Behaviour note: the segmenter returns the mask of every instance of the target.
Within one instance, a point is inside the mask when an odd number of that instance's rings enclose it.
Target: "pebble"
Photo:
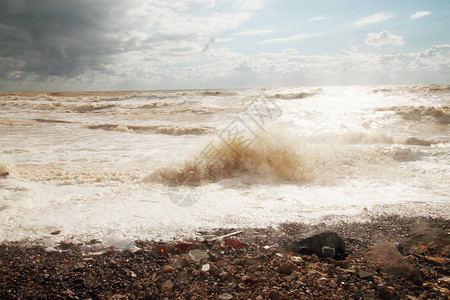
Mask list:
[[[203,272],[208,272],[210,269],[211,268],[209,262],[208,264],[204,264],[201,269]]]
[[[223,293],[225,294],[221,294],[218,298],[220,300],[228,300],[233,299],[233,296],[227,293]]]
[[[280,264],[277,270],[279,273],[283,274],[287,274],[287,275],[291,274],[295,267],[295,265],[293,263],[289,262],[284,262]]]
[[[283,300],[287,299],[283,294],[276,290],[271,290],[269,293],[268,298],[272,300]]]
[[[200,262],[200,260],[209,258],[208,254],[207,253],[203,251],[198,249],[194,249],[189,251],[189,255],[191,256],[194,261],[199,262]]]
[[[374,272],[368,270],[362,269],[358,269],[357,273],[360,278],[364,279],[373,277],[375,275]]]
[[[161,286],[161,290],[164,292],[166,292],[171,291],[174,285],[172,281],[170,280],[166,280]]]
[[[46,249],[45,247],[45,252],[50,253],[54,253],[59,251],[55,248],[53,247],[47,247]]]
[[[162,270],[165,272],[171,272],[176,270],[171,266],[169,265],[164,265],[166,266],[163,266]]]

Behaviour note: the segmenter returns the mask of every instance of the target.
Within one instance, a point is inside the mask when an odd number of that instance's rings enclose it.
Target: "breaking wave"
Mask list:
[[[94,129],[100,129],[110,131],[130,132],[135,133],[163,134],[170,135],[178,136],[183,135],[201,135],[213,133],[214,129],[210,127],[202,127],[180,126],[165,126],[161,125],[155,126],[137,126],[114,124],[104,124],[100,125],[92,125],[87,128]]]
[[[376,110],[381,111],[394,111],[399,115],[405,120],[417,121],[424,120],[430,120],[442,124],[450,124],[450,106],[436,106],[438,107],[430,106],[393,106],[395,107],[380,108]]]
[[[224,179],[248,175],[255,175],[270,179],[280,180],[298,183],[304,183],[333,184],[335,180],[351,175],[360,174],[364,176],[380,173],[379,166],[384,165],[388,167],[392,167],[392,159],[375,151],[351,147],[347,148],[340,146],[309,144],[300,137],[290,137],[282,133],[265,133],[248,146],[234,141],[222,142],[216,145],[214,151],[214,157],[206,157],[202,155],[198,155],[191,159],[181,163],[158,169],[148,176],[147,180],[168,183],[173,183],[183,185],[198,185],[209,182],[217,182]]]

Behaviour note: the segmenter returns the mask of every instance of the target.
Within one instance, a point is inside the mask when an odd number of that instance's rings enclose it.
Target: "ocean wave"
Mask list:
[[[61,120],[45,119],[38,118],[36,119],[32,119],[35,121],[41,123],[71,123],[73,122]]]
[[[376,133],[354,132],[347,132],[338,135],[324,134],[320,134],[315,136],[305,137],[310,143],[341,144],[353,145],[364,144],[393,144],[397,142],[392,136],[382,133]]]
[[[311,97],[317,95],[317,93],[310,93],[303,92],[299,93],[295,93],[283,94],[278,93],[270,97],[271,98],[273,98],[285,100],[297,100],[306,98]]]
[[[29,121],[23,120],[18,120],[3,118],[4,119],[0,119],[0,125],[11,126],[24,126],[31,125],[34,123]]]
[[[395,149],[391,149],[387,151],[382,152],[394,160],[400,162],[411,162],[419,160],[423,155],[424,154],[420,151],[416,149],[402,148],[399,148]]]
[[[234,92],[222,91],[205,91],[201,93],[201,95],[208,96],[219,96],[223,97],[234,96],[238,94]]]
[[[179,126],[172,126],[170,125],[166,126],[162,125],[148,126],[138,126],[115,124],[102,124],[100,125],[91,125],[87,127],[90,129],[100,129],[110,131],[130,132],[135,133],[163,134],[170,135],[178,136],[183,135],[200,135],[209,134],[215,132],[214,128],[208,127]]]
[[[432,121],[441,124],[450,124],[450,106],[394,106],[392,107],[382,108],[378,108],[377,111],[394,111],[399,115],[405,120],[415,121],[426,120]]]
[[[9,172],[8,177],[18,179],[24,179],[36,182],[55,182],[61,185],[84,184],[105,185],[109,185],[112,183],[129,183],[141,181],[145,172],[137,169],[108,169],[87,167],[83,168],[77,168],[71,169],[66,167],[47,165],[19,164],[16,165],[0,162],[0,172]]]
[[[328,185],[348,176],[371,176],[375,174],[380,174],[380,166],[392,167],[392,160],[387,156],[376,151],[359,148],[330,145],[324,145],[310,144],[305,140],[299,137],[291,137],[282,133],[266,132],[249,145],[243,145],[237,142],[222,142],[215,146],[214,157],[206,158],[200,154],[186,161],[158,169],[149,175],[145,180],[184,185],[199,185],[203,183],[216,182],[224,179],[250,175],[261,176],[270,180],[279,180],[297,183],[312,183]]]

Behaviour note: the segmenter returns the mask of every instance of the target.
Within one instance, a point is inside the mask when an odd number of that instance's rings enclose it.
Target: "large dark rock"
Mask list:
[[[303,254],[315,254],[320,257],[328,257],[336,259],[345,259],[345,243],[342,239],[337,233],[331,231],[327,231],[308,238],[306,238],[297,242],[293,242],[286,245],[286,251],[293,252]]]
[[[380,266],[382,272],[388,273],[392,275],[397,278],[404,278],[417,284],[419,284],[422,282],[422,278],[419,272],[413,268],[413,267],[401,254],[398,250],[395,244],[391,242],[387,242],[385,243],[373,246],[367,249],[362,252],[364,258],[370,263],[375,264]]]

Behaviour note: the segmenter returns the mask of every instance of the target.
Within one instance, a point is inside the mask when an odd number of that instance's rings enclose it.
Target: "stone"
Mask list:
[[[59,251],[55,248],[53,247],[47,247],[46,249],[45,247],[45,252],[50,253],[54,253]]]
[[[282,274],[287,274],[287,275],[291,274],[294,269],[295,269],[295,265],[292,263],[288,261],[286,262],[284,262],[279,265],[277,271]]]
[[[422,283],[422,278],[419,272],[414,269],[412,265],[405,259],[397,249],[396,245],[391,242],[387,242],[382,244],[376,245],[367,249],[362,252],[363,256],[368,262],[373,263],[379,265],[382,271],[391,274],[395,277],[399,278],[404,278],[418,284]]]
[[[172,247],[171,247],[168,245],[156,245],[155,247],[154,245],[153,252],[156,254],[168,254],[173,252]]]
[[[430,248],[434,248],[440,250],[440,252],[446,252],[450,251],[450,236],[446,230],[440,228],[434,227],[426,223],[421,223],[415,227],[415,228],[411,233],[406,240],[399,245],[399,251],[403,254],[413,254],[414,251],[422,252]]]
[[[220,300],[228,300],[233,299],[233,296],[227,293],[223,293],[225,294],[221,294],[218,298]]]
[[[199,262],[200,262],[200,260],[209,258],[209,255],[205,252],[201,250],[197,249],[196,249],[188,251],[190,256],[191,256],[194,261]]]
[[[201,269],[203,272],[208,272],[211,268],[211,267],[209,263],[208,264],[204,264]]]
[[[247,246],[247,244],[237,239],[233,238],[228,238],[224,240],[225,242],[225,246],[229,246],[235,248],[235,249],[239,249],[243,247]]]
[[[61,232],[61,230],[56,230],[52,232],[51,231],[51,235],[59,235]]]
[[[394,299],[395,297],[395,290],[393,287],[389,286],[379,285],[377,289],[379,295],[381,299]]]
[[[358,269],[357,273],[360,278],[363,279],[370,278],[374,276],[375,275],[374,272],[368,270],[362,269]]]
[[[276,290],[271,290],[269,293],[268,298],[272,300],[283,300],[287,299],[283,294]]]
[[[186,271],[182,271],[178,273],[176,277],[177,281],[184,282],[188,281],[189,277],[188,273]]]
[[[170,280],[166,280],[161,286],[161,291],[163,292],[167,292],[171,291],[174,285],[172,281]]]
[[[426,256],[425,259],[429,262],[436,265],[444,265],[446,262],[446,258],[442,257],[436,257],[430,256]]]
[[[336,259],[345,259],[345,243],[342,239],[337,233],[330,231],[324,232],[305,239],[287,244],[286,247],[287,252],[291,252],[310,255],[315,254],[320,257],[328,257]]]
[[[191,250],[197,249],[198,247],[198,245],[193,243],[185,242],[181,242],[177,244],[177,250],[182,253],[185,253]]]
[[[174,271],[176,270],[170,265],[166,265],[165,266],[164,265],[162,269],[165,273],[166,272],[168,273]]]

